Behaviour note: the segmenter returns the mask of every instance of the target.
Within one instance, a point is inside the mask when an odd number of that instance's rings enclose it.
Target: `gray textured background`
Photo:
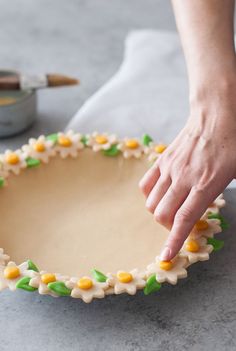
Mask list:
[[[111,297],[86,305],[80,301],[66,298],[55,299],[21,291],[14,293],[5,291],[0,294],[0,351],[31,350],[98,350],[122,350],[126,351],[153,350],[212,350],[219,351],[236,349],[235,335],[236,329],[236,279],[235,275],[236,255],[236,242],[233,235],[236,229],[235,210],[235,190],[226,190],[228,204],[225,214],[231,223],[231,228],[225,235],[225,249],[220,253],[213,254],[209,262],[195,265],[190,268],[189,278],[182,281],[176,287],[166,286],[156,295],[145,297],[140,293],[134,297],[124,296]],[[14,68],[34,73],[48,71],[64,72],[78,75],[83,82],[80,88],[40,91],[39,96],[39,118],[30,131],[20,136],[0,142],[0,148],[18,146],[28,139],[29,135],[50,132],[62,129],[84,100],[106,81],[118,68],[122,58],[124,38],[129,30],[139,28],[154,28],[176,30],[169,1],[163,0],[72,0],[68,1],[58,0],[14,0],[8,1],[0,0],[0,68]]]
[[[71,117],[88,97],[93,93],[112,76],[120,65],[122,59],[124,39],[131,29],[146,28],[175,29],[175,25],[171,7],[169,1],[161,0],[72,0],[68,1],[60,0],[14,0],[8,1],[0,0],[0,68],[14,68],[28,73],[49,72],[60,72],[78,76],[82,83],[80,87],[62,88],[56,90],[47,90],[38,92],[39,102],[39,113],[38,120],[26,134],[0,142],[0,148],[11,146],[20,146],[24,142],[28,140],[29,136],[64,129]]]

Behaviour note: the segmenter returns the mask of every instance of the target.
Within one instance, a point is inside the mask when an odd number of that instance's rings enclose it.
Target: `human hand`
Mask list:
[[[219,83],[217,89],[215,85],[204,89],[192,99],[190,116],[185,126],[176,138],[143,177],[139,185],[147,199],[146,204],[147,209],[154,214],[155,219],[171,231],[161,255],[161,260],[170,260],[177,254],[196,222],[204,213],[207,208],[215,199],[236,176],[236,85],[236,81]]]

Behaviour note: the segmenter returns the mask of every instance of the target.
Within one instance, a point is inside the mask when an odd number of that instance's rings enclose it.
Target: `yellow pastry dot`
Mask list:
[[[56,280],[56,278],[54,274],[50,273],[46,273],[41,275],[41,279],[44,284],[48,284],[52,282],[55,282]]]
[[[98,144],[106,144],[108,141],[107,137],[103,135],[97,135],[95,138],[95,139]]]
[[[20,160],[19,156],[15,153],[9,153],[6,158],[7,163],[12,164],[10,165],[15,165],[19,163],[20,161]]]
[[[61,136],[58,138],[58,142],[60,146],[66,147],[70,147],[72,144],[72,143],[71,139],[65,136]]]
[[[155,148],[155,152],[160,153],[162,153],[166,150],[167,146],[163,144],[158,144],[160,145],[156,145]]]
[[[164,270],[167,271],[172,269],[173,265],[172,261],[160,261],[159,263],[159,267]]]
[[[86,290],[88,290],[93,287],[93,283],[91,279],[84,277],[82,278],[77,282],[77,286],[81,289]]]
[[[39,142],[38,142],[34,144],[34,150],[37,152],[44,152],[45,150],[45,145],[43,143]]]
[[[186,244],[186,250],[190,252],[198,252],[200,248],[200,247],[197,241],[193,240],[189,241]]]
[[[20,272],[19,268],[14,266],[15,267],[6,267],[4,271],[4,277],[7,279],[14,279],[20,276]]]
[[[195,224],[195,228],[200,231],[203,230],[204,230],[208,229],[209,225],[207,221],[205,220],[200,220]]]
[[[130,149],[137,149],[139,146],[139,144],[137,140],[134,139],[130,139],[126,141],[126,147]]]
[[[133,278],[132,274],[131,274],[127,272],[119,272],[117,275],[118,280],[122,283],[130,283],[133,279]]]

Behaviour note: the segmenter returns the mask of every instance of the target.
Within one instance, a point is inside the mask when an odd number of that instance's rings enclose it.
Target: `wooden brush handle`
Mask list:
[[[48,82],[48,86],[53,87],[66,86],[71,85],[75,85],[79,84],[79,80],[77,79],[72,78],[65,76],[57,74],[48,74],[47,77]]]
[[[48,87],[53,87],[68,86],[75,85],[79,84],[79,80],[74,78],[69,77],[57,74],[50,74],[42,76],[37,76],[33,77],[29,76],[22,76],[15,74],[17,75],[12,75],[0,77],[0,90],[8,90],[33,89],[38,89]],[[22,84],[22,82],[21,78],[25,77],[27,83],[26,85]],[[46,83],[42,84],[39,84],[41,78]],[[36,80],[36,85],[35,83]]]

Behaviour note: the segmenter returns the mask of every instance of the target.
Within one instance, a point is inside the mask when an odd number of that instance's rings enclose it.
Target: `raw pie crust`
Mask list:
[[[221,231],[220,220],[216,218],[208,218],[209,212],[217,214],[224,203],[222,195],[215,201],[195,228],[176,258],[162,268],[158,256],[169,232],[154,220],[152,215],[145,210],[145,201],[138,187],[138,182],[150,165],[165,149],[164,145],[154,143],[149,136],[145,136],[142,141],[134,139],[119,140],[113,135],[95,133],[85,136],[70,131],[30,140],[28,145],[24,145],[21,150],[12,151],[8,150],[1,157],[0,180],[0,208],[1,216],[0,247],[5,248],[0,250],[0,289],[9,288],[13,290],[20,288],[54,296],[67,295],[89,302],[95,297],[102,298],[107,294],[127,292],[134,295],[137,289],[143,289],[146,294],[158,290],[163,282],[176,283],[178,279],[188,276],[186,269],[191,263],[208,259],[213,246],[206,240]],[[9,257],[4,251],[15,260],[9,262]]]

